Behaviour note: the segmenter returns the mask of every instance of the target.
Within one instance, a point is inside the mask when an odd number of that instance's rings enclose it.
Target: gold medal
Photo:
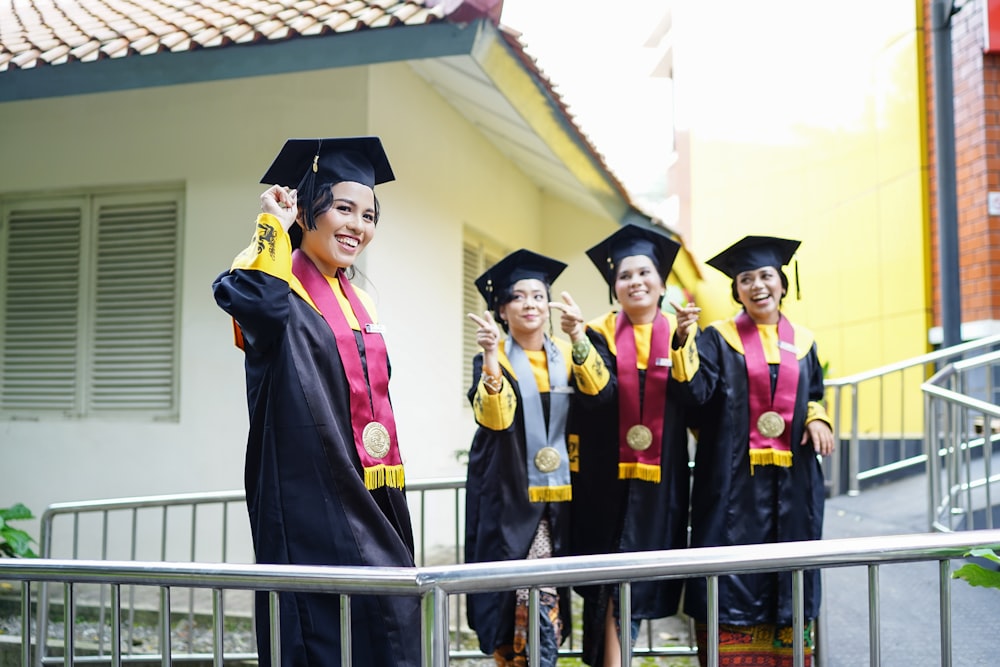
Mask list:
[[[652,433],[650,429],[644,425],[640,424],[636,424],[629,428],[626,434],[626,441],[629,447],[636,451],[643,451],[649,448],[652,443]]]
[[[760,434],[768,438],[776,438],[782,435],[785,429],[785,423],[780,414],[774,411],[768,411],[761,414],[757,421],[757,429]]]
[[[362,435],[363,446],[368,454],[375,459],[380,459],[386,456],[390,449],[390,438],[389,433],[385,426],[376,421],[372,421],[365,426]]]
[[[536,454],[534,458],[534,464],[539,471],[543,473],[550,473],[556,471],[560,465],[560,457],[558,451],[549,445],[540,449]]]

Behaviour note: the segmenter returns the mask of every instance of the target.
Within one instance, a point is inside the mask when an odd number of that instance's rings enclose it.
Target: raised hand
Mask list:
[[[496,351],[500,338],[500,331],[490,311],[485,311],[482,318],[472,313],[468,313],[468,317],[477,324],[478,328],[476,334],[477,344],[486,352],[491,352]]]
[[[564,291],[561,294],[562,302],[550,302],[548,307],[561,311],[560,323],[562,331],[568,335],[573,343],[583,339],[585,335],[585,328],[584,321],[581,310],[568,292]]]
[[[697,321],[702,308],[696,306],[693,302],[689,302],[685,307],[671,301],[670,303],[676,313],[677,325],[677,329],[675,333],[675,340],[678,347],[684,346],[692,330],[696,330],[697,326]]]
[[[298,210],[297,205],[297,191],[283,186],[274,185],[260,195],[262,212],[270,214],[279,219],[283,227],[287,232],[295,222]]]

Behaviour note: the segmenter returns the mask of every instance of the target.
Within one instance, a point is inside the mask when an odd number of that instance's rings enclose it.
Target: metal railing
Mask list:
[[[994,487],[1000,480],[1000,474],[993,474],[994,444],[1000,436],[1000,407],[991,401],[978,399],[968,394],[976,393],[990,398],[994,397],[994,374],[1000,366],[1000,351],[948,364],[921,386],[925,396],[925,413],[927,422],[925,430],[926,452],[934,455],[926,456],[928,471],[928,516],[931,529],[942,532],[994,527]]]
[[[236,511],[239,525],[247,528],[244,490],[147,496],[51,504],[40,519],[40,557],[57,560],[57,554],[74,561],[88,560],[103,561],[115,560],[115,552],[122,561],[185,561],[190,562],[253,563],[253,555],[248,533],[234,536],[229,513]],[[407,485],[407,494],[417,534],[415,564],[461,563],[464,527],[461,523],[465,478],[418,480]],[[137,616],[154,607],[173,615],[184,614],[189,626],[193,626],[200,607],[208,606],[192,586],[181,593],[187,604],[176,595],[169,600],[151,600],[149,595],[137,595],[137,587],[129,585],[120,604],[126,614],[124,624],[128,658],[138,658],[132,642]],[[96,655],[105,656],[113,639],[105,632],[108,598],[114,592],[101,585],[88,601],[77,595],[63,598],[63,614],[73,617],[80,606],[97,609]],[[36,625],[42,639],[34,665],[60,663],[60,658],[47,655],[52,623],[51,597],[47,580],[41,582],[36,608]],[[453,524],[444,549],[428,545],[430,514],[440,530],[440,513],[432,513],[431,506],[449,506]],[[472,633],[463,620],[463,599],[454,604],[455,655],[463,655],[459,648]],[[245,611],[252,632],[254,606],[246,593],[235,606]],[[199,660],[190,636],[186,652],[174,659]],[[252,659],[255,655],[238,651],[226,653],[226,660]]]
[[[449,664],[450,607],[455,596],[476,592],[530,588],[530,664],[537,664],[538,604],[539,587],[620,582],[622,660],[625,665],[632,655],[627,635],[630,583],[641,580],[704,577],[709,581],[707,658],[712,667],[718,666],[718,576],[752,572],[792,572],[794,642],[793,661],[796,666],[804,665],[803,573],[807,570],[864,565],[869,568],[869,652],[872,665],[880,664],[879,568],[887,564],[922,561],[938,561],[939,625],[942,667],[952,666],[950,559],[963,557],[974,548],[1000,549],[1000,531],[974,531],[959,533],[888,536],[680,550],[412,568],[294,566],[36,559],[0,559],[0,579],[22,581],[22,616],[28,618],[32,582],[61,583],[71,599],[78,584],[98,584],[111,586],[110,618],[113,637],[108,657],[83,657],[75,654],[73,632],[67,632],[63,665],[95,663],[121,666],[121,586],[157,586],[167,603],[159,621],[160,653],[145,659],[168,666],[174,661],[170,632],[169,598],[175,585],[210,590],[216,602],[212,613],[213,649],[202,657],[222,666],[224,659],[223,590],[268,591],[271,599],[270,630],[276,637],[281,623],[276,611],[278,592],[293,591],[341,595],[342,664],[350,664],[351,651],[349,601],[352,595],[417,595],[422,599],[422,665],[442,667]],[[22,624],[21,664],[31,664],[31,635],[27,623]],[[280,644],[272,643],[273,664],[280,664]],[[66,623],[71,630],[73,619],[69,613]]]
[[[926,422],[927,414],[912,414],[913,410],[925,410],[925,404],[918,392],[931,375],[933,365],[947,362],[959,357],[990,350],[1000,345],[1000,334],[961,344],[853,375],[824,381],[828,394],[832,394],[832,414],[835,442],[847,444],[846,471],[841,456],[835,455],[825,462],[826,476],[833,495],[839,495],[845,487],[848,495],[859,495],[863,482],[881,480],[901,471],[920,471],[927,463],[926,449],[922,445],[925,435],[919,432]],[[842,432],[844,422],[849,424],[847,433]]]

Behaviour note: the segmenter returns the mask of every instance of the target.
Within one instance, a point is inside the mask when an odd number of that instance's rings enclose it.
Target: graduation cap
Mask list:
[[[747,236],[705,262],[720,271],[735,281],[740,273],[770,266],[779,270],[790,262],[801,243],[801,241],[768,236]],[[800,298],[797,265],[796,261],[795,276],[797,297]]]
[[[789,263],[801,242],[799,241],[767,236],[747,236],[705,262],[734,280],[742,272],[769,266],[779,269]]]
[[[500,305],[496,302],[506,290],[520,280],[537,279],[550,286],[567,266],[565,263],[525,249],[520,249],[509,254],[487,270],[475,280],[475,285],[491,310],[495,310]]]
[[[625,225],[585,252],[598,269],[609,286],[613,290],[618,268],[622,260],[627,257],[642,255],[648,257],[652,260],[665,283],[681,245],[667,235],[652,229],[629,223]]]
[[[395,179],[379,137],[366,137],[295,139],[288,139],[261,180],[265,184],[280,185],[296,189],[303,206],[303,215],[307,228],[316,229],[312,208],[316,184],[334,184],[345,181],[357,182],[372,188],[377,184],[391,181]]]

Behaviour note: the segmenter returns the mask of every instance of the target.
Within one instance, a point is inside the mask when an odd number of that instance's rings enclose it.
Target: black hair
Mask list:
[[[779,301],[779,305],[787,293],[789,285],[789,279],[782,269],[778,269],[779,274],[784,293]],[[738,297],[738,291],[737,287],[738,277],[733,279],[731,286],[731,291],[732,297],[737,303],[741,303]]]
[[[495,320],[505,333],[509,333],[509,326],[506,320],[501,317],[500,308],[514,300],[514,283],[499,291],[495,292],[493,315]],[[545,287],[546,295],[546,302],[551,301],[551,287],[546,281],[541,281]],[[549,321],[550,335],[552,324],[550,317]]]

